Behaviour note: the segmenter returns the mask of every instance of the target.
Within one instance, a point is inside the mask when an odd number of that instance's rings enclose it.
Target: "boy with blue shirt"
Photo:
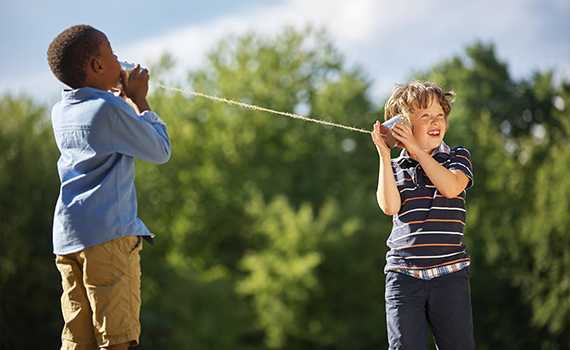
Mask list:
[[[411,126],[398,122],[391,130],[392,135],[403,149],[399,158],[390,159],[390,150],[384,143],[379,121],[374,126],[373,139],[380,157],[379,180],[377,194],[378,204],[385,213],[393,216],[393,228],[387,243],[390,249],[387,254],[385,295],[389,345],[389,349],[428,350],[430,328],[433,333],[438,350],[471,350],[475,348],[471,305],[468,267],[470,260],[462,240],[466,217],[465,206],[466,191],[474,183],[469,151],[461,146],[450,148],[443,141],[454,96],[453,92],[445,92],[437,85],[427,82],[411,82],[397,87],[385,104],[385,121],[402,114]]]
[[[48,49],[48,61],[54,76],[72,89],[62,91],[62,100],[52,108],[52,123],[56,143],[61,154],[57,164],[61,185],[54,215],[53,241],[56,264],[61,274],[63,290],[61,301],[65,324],[62,334],[62,349],[124,349],[138,344],[140,333],[140,253],[143,238],[152,243],[153,236],[137,216],[137,203],[134,185],[134,157],[159,164],[169,161],[171,150],[166,124],[151,109],[146,98],[148,90],[148,71],[137,65],[130,77],[122,70],[105,34],[88,25],[78,25],[66,29],[55,38]],[[119,91],[110,92],[120,79],[123,88]],[[123,99],[130,99],[132,106]]]

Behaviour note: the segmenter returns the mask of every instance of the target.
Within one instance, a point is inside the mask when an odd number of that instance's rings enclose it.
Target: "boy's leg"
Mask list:
[[[428,312],[436,344],[439,350],[471,350],[475,349],[470,291],[469,276],[468,268],[446,275],[436,278],[430,281]]]
[[[64,321],[64,327],[62,333],[62,350],[94,350],[98,348],[94,333],[92,321],[92,312],[83,282],[82,262],[78,259],[77,254],[72,254],[63,256],[56,256],[56,265],[61,274],[63,291],[61,299],[61,304]]]
[[[84,282],[93,311],[93,323],[97,342],[101,347],[122,346],[126,343],[132,346],[138,345],[138,341],[140,334],[140,324],[139,319],[141,302],[140,297],[140,257],[139,253],[142,248],[142,239],[138,236],[128,236],[115,239],[84,250],[85,260],[85,277]]]
[[[387,322],[389,346],[389,350],[427,350],[429,346],[429,326],[426,317],[426,296],[425,281],[421,280],[395,272],[388,272],[386,278],[386,289],[385,293]]]

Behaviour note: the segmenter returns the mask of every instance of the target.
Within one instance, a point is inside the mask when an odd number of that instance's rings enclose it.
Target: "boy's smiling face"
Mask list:
[[[430,154],[434,149],[438,147],[443,140],[446,130],[446,122],[443,109],[436,99],[432,98],[429,102],[427,108],[416,108],[410,116],[413,127],[413,134],[420,147],[425,151]]]

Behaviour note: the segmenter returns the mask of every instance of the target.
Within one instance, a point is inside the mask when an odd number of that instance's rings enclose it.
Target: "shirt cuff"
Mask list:
[[[141,118],[145,121],[152,124],[156,124],[157,123],[161,125],[166,129],[168,129],[166,125],[154,111],[148,110],[144,110],[140,115]]]

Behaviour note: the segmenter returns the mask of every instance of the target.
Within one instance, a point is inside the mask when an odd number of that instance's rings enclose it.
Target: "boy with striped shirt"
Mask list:
[[[471,350],[475,348],[469,284],[469,256],[465,250],[466,246],[462,241],[466,215],[465,208],[465,192],[474,183],[469,151],[461,146],[450,148],[443,141],[454,96],[454,92],[445,92],[438,86],[429,82],[411,82],[397,87],[385,104],[385,121],[402,114],[412,127],[402,123],[396,123],[390,132],[403,150],[397,159],[390,159],[390,149],[384,144],[379,121],[374,126],[373,139],[380,157],[379,179],[377,197],[379,205],[386,215],[393,215],[393,228],[387,243],[390,249],[387,254],[386,275],[386,308],[389,344],[391,349],[428,349],[430,328],[439,350]]]

